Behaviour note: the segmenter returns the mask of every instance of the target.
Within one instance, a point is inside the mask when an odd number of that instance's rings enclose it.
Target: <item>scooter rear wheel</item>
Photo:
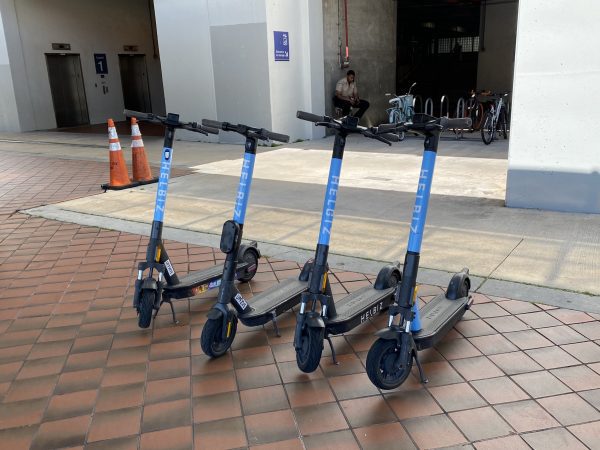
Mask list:
[[[222,338],[222,333],[223,321],[221,318],[215,319],[208,319],[204,325],[201,335],[201,348],[206,355],[213,358],[221,356],[226,353],[232,344],[237,330],[237,318],[233,315],[230,322],[231,326],[229,331],[229,335],[224,341]]]
[[[370,349],[367,356],[366,367],[367,374],[372,383],[379,388],[388,390],[393,389],[401,385],[409,375],[411,371],[413,358],[411,353],[409,353],[410,357],[408,361],[399,368],[397,368],[395,363],[400,356],[400,350],[396,340],[382,339],[378,339]]]
[[[141,328],[148,328],[151,324],[154,307],[156,292],[152,290],[144,290],[142,293],[138,308],[138,326]]]
[[[243,276],[238,279],[241,282],[249,282],[255,275],[257,271],[258,267],[258,258],[256,252],[249,249],[244,252],[242,256],[243,261],[247,263],[249,268],[252,270],[246,270]]]
[[[323,328],[305,327],[301,334],[300,348],[296,350],[296,359],[298,367],[300,370],[306,373],[312,373],[318,368],[323,350],[324,330]]]

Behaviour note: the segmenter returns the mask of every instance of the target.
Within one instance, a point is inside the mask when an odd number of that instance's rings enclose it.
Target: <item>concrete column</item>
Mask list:
[[[484,26],[483,32],[480,28],[480,45],[482,49],[478,55],[477,80],[477,90],[485,89],[494,92],[512,92],[514,65],[518,3],[488,3],[482,6],[482,16],[486,12],[481,22]]]
[[[0,131],[20,131],[20,127],[18,119],[18,113],[16,101],[14,93],[14,88],[11,71],[3,23],[3,15],[0,9]]]
[[[325,114],[323,58],[323,37],[322,0],[299,0],[293,3],[286,0],[266,0],[269,72],[272,120],[274,129],[289,134],[293,139],[322,137],[325,131],[321,128],[316,128],[312,124],[297,119],[295,115],[297,110],[303,110],[319,114]],[[274,31],[285,31],[289,33],[290,61],[274,61]]]
[[[385,93],[394,92],[396,87],[396,44],[397,2],[389,0],[348,0],[348,19],[350,64],[349,69],[340,69],[339,52],[340,44],[344,53],[345,39],[343,2],[336,0],[323,0],[324,39],[325,101],[325,108],[328,114],[333,114],[333,99],[336,82],[344,76],[347,70],[352,69],[356,72],[359,95],[372,104],[360,124],[365,125],[376,125],[387,120],[386,110],[389,106]]]
[[[519,2],[518,26],[516,50],[506,202],[511,207],[537,208],[564,211],[600,213],[600,153],[596,142],[600,111],[599,97],[600,69],[597,46],[600,35],[598,20],[600,16],[600,4],[583,0],[528,0]]]

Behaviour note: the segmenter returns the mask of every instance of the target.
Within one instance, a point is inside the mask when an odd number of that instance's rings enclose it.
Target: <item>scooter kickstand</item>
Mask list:
[[[281,337],[281,335],[277,324],[276,315],[275,311],[272,311],[271,314],[272,317],[272,321],[276,337]]]
[[[179,324],[179,322],[176,318],[174,307],[171,300],[170,299],[168,300],[163,300],[162,303],[167,303],[170,305],[173,321],[174,324]],[[158,314],[158,311],[157,312]]]
[[[421,381],[424,384],[428,383],[428,379],[426,377],[422,366],[417,353],[416,351],[413,351],[413,356],[415,360],[417,367],[418,368]]]
[[[327,336],[325,337],[329,344],[331,349],[332,357],[334,365],[339,365],[339,362],[337,361],[336,354],[332,341],[329,335],[325,335]]]

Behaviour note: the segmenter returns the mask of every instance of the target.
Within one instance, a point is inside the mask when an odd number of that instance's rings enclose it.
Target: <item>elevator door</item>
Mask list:
[[[127,109],[145,112],[151,112],[151,104],[148,80],[145,55],[134,54],[136,55],[127,54],[125,55],[119,55],[119,61],[123,94],[124,102],[124,107]]]
[[[89,119],[81,66],[79,54],[46,54],[46,58],[50,84],[56,119],[57,127],[68,127],[89,124]]]

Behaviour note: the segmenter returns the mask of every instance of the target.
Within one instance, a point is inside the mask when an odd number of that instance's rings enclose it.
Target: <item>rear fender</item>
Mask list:
[[[398,265],[390,264],[383,267],[379,272],[376,280],[373,287],[377,290],[382,290],[393,287],[396,285],[390,285],[389,281],[395,274],[395,277],[400,283],[402,275],[399,266],[399,262]]]
[[[246,252],[249,251],[254,253],[258,261],[259,258],[260,260],[261,254],[257,246],[256,242],[253,242],[249,244],[242,244],[239,249],[238,254],[238,261],[243,261],[243,257]]]
[[[465,268],[460,272],[455,274],[450,281],[446,293],[446,298],[453,300],[463,297],[460,292],[462,285],[466,280],[468,288],[470,291],[471,283],[469,277],[469,272],[467,268]]]

